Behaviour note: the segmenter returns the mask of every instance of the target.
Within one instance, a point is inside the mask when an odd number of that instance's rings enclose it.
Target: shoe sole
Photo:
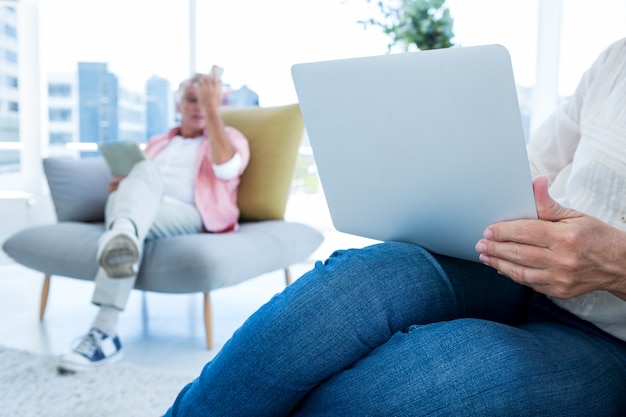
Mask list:
[[[59,374],[69,374],[79,372],[87,371],[97,369],[106,365],[114,363],[120,361],[124,355],[123,350],[114,355],[100,361],[93,363],[84,364],[73,362],[67,362],[61,361],[57,366],[57,370]]]
[[[99,261],[100,266],[104,269],[110,278],[126,278],[136,275],[136,270],[135,265],[139,258],[139,252],[134,242],[128,237],[124,235],[119,235],[108,241],[102,251]]]

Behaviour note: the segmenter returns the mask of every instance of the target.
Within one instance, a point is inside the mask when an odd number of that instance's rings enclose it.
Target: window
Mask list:
[[[17,64],[19,48],[28,46],[21,44],[17,31],[18,14],[15,7],[0,6],[0,148],[0,191],[7,189],[13,190],[20,189],[22,183],[19,177],[22,167],[23,157],[22,153],[23,145],[20,139],[24,133],[24,129],[20,124],[21,115],[19,111],[21,96],[19,89],[19,79],[20,69]]]
[[[258,94],[261,106],[288,104],[297,101],[289,69],[293,63],[387,53],[388,37],[375,28],[364,29],[357,21],[372,17],[377,7],[365,0],[268,0],[264,2],[245,1],[246,13],[241,14],[242,2],[238,0],[215,2],[168,0],[94,0],[89,2],[72,0],[24,0],[11,7],[0,7],[0,149],[0,189],[20,186],[18,182],[1,174],[18,170],[24,158],[30,158],[30,167],[40,163],[39,146],[33,151],[22,151],[30,140],[37,142],[41,120],[28,119],[31,106],[41,95],[28,89],[36,78],[51,79],[50,85],[41,85],[40,89],[48,89],[47,104],[40,110],[42,119],[48,118],[55,129],[64,123],[72,124],[67,130],[56,130],[43,136],[51,140],[44,153],[69,141],[66,132],[72,130],[75,139],[87,142],[134,137],[164,131],[164,125],[150,119],[146,113],[148,102],[147,83],[150,79],[165,83],[157,91],[165,98],[191,70],[207,72],[214,63],[225,68],[223,79],[235,90],[246,86]],[[531,101],[536,74],[538,19],[540,0],[448,0],[448,6],[455,20],[455,43],[464,46],[486,43],[501,43],[510,50],[522,100]],[[577,79],[596,54],[611,40],[624,36],[626,5],[622,0],[557,0],[563,7],[559,93],[566,95],[573,90],[570,78]],[[313,158],[304,147],[298,170],[304,178],[296,180],[301,193],[318,192]],[[189,6],[196,3],[196,44],[190,44],[188,29]],[[19,27],[18,22],[39,22],[39,38],[33,41],[29,29]],[[165,111],[159,112],[158,119],[173,123],[173,106],[168,104]],[[89,82],[78,82],[82,68]],[[174,24],[178,30],[167,30],[167,23]],[[42,180],[37,179],[30,184],[37,188]],[[94,91],[85,91],[85,86],[94,86]],[[22,98],[27,89],[30,95],[26,100]],[[35,11],[24,5],[36,5]],[[33,68],[40,63],[46,68]]]
[[[5,80],[6,85],[12,88],[18,88],[18,78],[14,76],[7,76],[6,75]]]
[[[20,152],[17,150],[0,150],[0,174],[9,174],[19,172],[20,166]]]
[[[60,121],[64,122],[71,121],[72,119],[72,113],[71,109],[63,108],[50,108],[49,111],[49,119],[51,122]]]
[[[49,136],[50,143],[53,144],[64,144],[72,142],[73,137],[72,133],[68,132],[51,132]]]
[[[4,26],[4,33],[7,37],[12,38],[17,38],[17,31],[15,27],[15,26],[5,23]]]
[[[70,97],[71,95],[72,89],[70,84],[52,83],[48,83],[48,95],[51,97]]]
[[[87,147],[93,142],[131,138],[145,143],[147,132],[147,82],[154,77],[165,80],[168,85],[166,95],[158,100],[168,100],[172,93],[170,85],[176,83],[188,74],[189,39],[183,23],[176,31],[164,30],[164,22],[187,22],[189,18],[188,1],[164,0],[156,3],[151,0],[97,0],[79,3],[75,0],[39,0],[42,61],[48,65],[43,74],[48,76],[49,128],[56,128],[61,121],[71,124],[75,137]],[[172,127],[174,117],[173,106],[163,105],[168,111],[159,113],[159,118],[166,117],[166,128]],[[63,140],[50,143],[50,153],[62,154]],[[67,121],[68,112],[60,112],[62,108],[75,110]],[[74,19],[75,14],[94,18]],[[111,32],[111,22],[115,22],[115,30]],[[71,16],[66,13],[70,9],[74,11]],[[149,17],[137,20],[138,15]],[[77,32],[85,35],[77,38]]]
[[[11,50],[5,50],[5,57],[6,61],[15,64],[17,64],[18,60],[17,54],[15,51]]]
[[[606,48],[609,44],[626,36],[626,3],[622,0],[563,0],[560,51],[560,59],[558,71],[558,91],[560,95],[565,96],[572,94],[576,87],[581,76],[589,67],[601,51]]]

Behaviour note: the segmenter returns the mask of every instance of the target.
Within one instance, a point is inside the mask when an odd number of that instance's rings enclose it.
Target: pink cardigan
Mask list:
[[[233,231],[238,228],[239,209],[237,203],[237,191],[241,175],[247,166],[250,154],[248,141],[240,131],[232,127],[226,126],[225,130],[227,135],[241,157],[242,163],[238,177],[230,180],[221,180],[215,176],[212,166],[210,144],[209,140],[205,140],[201,143],[196,161],[196,173],[194,187],[194,198],[196,207],[201,215],[204,227],[209,232],[224,232]],[[147,144],[145,153],[148,158],[152,159],[167,146],[171,139],[180,133],[180,127],[175,127],[167,133],[154,136]],[[206,131],[204,139],[208,139]]]

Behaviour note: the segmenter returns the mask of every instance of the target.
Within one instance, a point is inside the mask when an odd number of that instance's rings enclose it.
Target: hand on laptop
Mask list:
[[[624,277],[626,269],[626,232],[621,231],[595,218],[561,206],[549,196],[547,178],[540,177],[534,180],[533,185],[539,220],[522,220],[498,223],[490,226],[485,230],[485,237],[477,243],[476,249],[480,254],[480,260],[515,281],[528,286],[539,292],[561,298],[570,298],[596,290],[608,290],[626,300],[626,281]]]

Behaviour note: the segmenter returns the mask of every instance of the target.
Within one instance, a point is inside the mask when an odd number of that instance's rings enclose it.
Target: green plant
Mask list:
[[[446,0],[379,0],[377,4],[382,14],[382,20],[372,18],[358,21],[365,26],[378,26],[392,39],[388,46],[389,50],[396,44],[403,45],[406,51],[410,45],[415,45],[420,50],[447,48],[453,46],[452,39],[454,35],[453,30],[454,21],[450,14],[449,9],[445,6]],[[373,0],[367,0],[368,4]]]

